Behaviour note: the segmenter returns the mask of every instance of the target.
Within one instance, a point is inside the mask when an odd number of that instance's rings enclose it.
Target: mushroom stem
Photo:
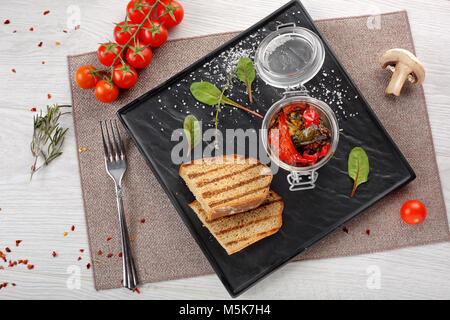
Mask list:
[[[392,77],[390,82],[386,89],[385,93],[388,94],[393,94],[396,96],[400,96],[401,91],[404,84],[408,77],[411,72],[411,69],[406,65],[401,63],[397,63],[396,67],[395,65],[395,70]]]

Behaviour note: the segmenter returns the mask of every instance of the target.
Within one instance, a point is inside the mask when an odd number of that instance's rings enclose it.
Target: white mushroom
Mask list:
[[[425,70],[423,66],[416,56],[409,51],[404,49],[392,49],[385,52],[381,58],[380,62],[383,69],[387,68],[394,72],[390,82],[385,92],[387,94],[393,94],[398,97],[407,78],[412,84],[417,85],[422,84],[425,78]]]

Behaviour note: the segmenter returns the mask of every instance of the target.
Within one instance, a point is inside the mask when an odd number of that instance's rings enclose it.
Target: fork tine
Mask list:
[[[104,150],[104,155],[106,161],[110,156],[109,155],[109,154],[105,139],[104,134],[102,123],[103,122],[99,121],[101,130],[103,144]]]
[[[112,120],[110,120],[110,125],[113,139],[116,152],[116,158],[117,162],[119,160],[119,156],[122,154],[122,150],[120,149],[118,144],[116,138],[114,131],[113,125],[112,124]]]
[[[107,132],[108,143],[110,151],[110,160],[113,161],[117,156],[117,154],[113,147],[110,137],[107,121],[105,119],[106,134]]]
[[[122,138],[121,137],[119,129],[117,123],[116,119],[115,121],[115,125],[118,136],[119,143],[120,145],[121,153],[120,155],[122,159],[125,158],[125,150]]]

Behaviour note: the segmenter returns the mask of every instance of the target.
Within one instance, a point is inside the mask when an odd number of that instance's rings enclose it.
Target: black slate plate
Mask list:
[[[299,1],[292,1],[188,68],[118,111],[118,116],[161,184],[186,225],[230,294],[236,296],[267,275],[280,267],[361,213],[391,192],[414,179],[415,174],[319,32],[307,12]],[[290,192],[286,180],[287,171],[281,170],[273,178],[272,187],[284,200],[283,225],[279,232],[252,245],[229,257],[187,205],[195,199],[178,174],[179,165],[171,162],[171,148],[179,142],[170,140],[173,129],[182,128],[186,114],[193,114],[202,121],[204,130],[213,126],[214,107],[206,106],[196,101],[188,90],[193,81],[209,81],[221,87],[225,81],[224,76],[234,52],[241,52],[252,58],[259,42],[280,24],[294,22],[299,26],[308,28],[320,35],[326,46],[326,56],[323,68],[306,86],[312,96],[328,103],[338,118],[341,131],[339,144],[333,159],[320,170],[316,188],[310,191]],[[257,77],[253,87],[255,102],[250,107],[243,86],[236,83],[230,98],[263,114],[269,109],[272,104],[281,98],[283,90],[268,86]],[[347,174],[347,156],[354,146],[363,146],[369,157],[371,169],[368,182],[358,187],[355,198],[348,198],[352,188],[352,181]],[[220,114],[220,129],[237,128],[259,130],[262,120],[238,109],[225,107]]]

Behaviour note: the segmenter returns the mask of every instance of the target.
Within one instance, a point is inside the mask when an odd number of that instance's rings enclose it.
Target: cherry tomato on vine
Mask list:
[[[90,65],[83,65],[76,71],[75,76],[75,80],[78,86],[83,89],[89,89],[93,88],[100,79],[99,71],[92,66]]]
[[[97,51],[97,55],[98,59],[103,65],[107,66],[111,66],[115,58],[114,66],[115,65],[121,62],[120,58],[117,58],[121,50],[121,48],[118,44],[109,42],[110,43],[105,43],[101,44]]]
[[[180,3],[174,0],[163,0],[158,3],[156,14],[160,22],[165,24],[167,28],[178,25],[182,20],[184,16],[184,10]]]
[[[94,93],[97,99],[102,102],[106,103],[110,103],[117,99],[117,98],[119,94],[119,89],[109,80],[101,80],[96,84]]]
[[[125,21],[118,23],[114,29],[114,37],[116,41],[119,45],[125,45],[130,39],[134,33],[136,33],[138,26],[133,24],[129,24],[126,18]]]
[[[127,11],[127,15],[131,22],[135,24],[139,24],[144,20],[146,15],[150,12],[152,5],[154,5],[155,4],[157,0],[133,0],[128,3],[126,11]]]
[[[168,33],[167,29],[163,24],[156,20],[147,20],[143,25],[139,35],[140,39],[145,45],[149,45],[152,47],[158,47],[165,43],[168,37]]]
[[[312,124],[316,124],[318,127],[320,118],[319,115],[315,110],[311,109],[307,109],[303,114],[304,123],[306,128],[307,128]]]
[[[138,78],[136,70],[131,66],[125,64],[119,64],[114,68],[113,75],[113,80],[114,84],[123,89],[127,89],[131,87],[137,82],[137,78]]]
[[[425,205],[421,202],[417,200],[409,200],[405,202],[401,208],[401,216],[404,222],[411,225],[418,224],[422,223],[425,220],[426,216],[426,209]]]
[[[143,68],[145,67],[151,62],[152,58],[152,52],[150,48],[142,43],[138,40],[134,43],[134,45],[133,46],[129,46],[126,53],[126,59],[128,63],[132,66],[136,68]]]

